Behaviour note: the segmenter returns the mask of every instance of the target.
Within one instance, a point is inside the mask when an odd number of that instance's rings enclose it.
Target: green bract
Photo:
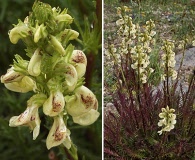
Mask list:
[[[13,66],[9,69],[5,75],[1,76],[1,83],[4,83],[8,89],[17,92],[25,92],[32,91],[35,93],[28,102],[26,110],[18,116],[15,116],[10,119],[10,126],[14,127],[19,126],[29,126],[30,130],[33,130],[33,140],[39,135],[40,125],[41,121],[39,117],[39,107],[43,106],[43,113],[54,120],[53,126],[52,126],[46,141],[47,149],[62,144],[70,150],[71,146],[70,131],[68,130],[67,121],[69,116],[72,116],[75,123],[82,125],[89,125],[95,122],[99,116],[97,99],[93,93],[87,88],[83,86],[84,82],[84,76],[86,71],[87,59],[85,55],[82,51],[74,49],[75,48],[70,41],[78,38],[79,34],[78,32],[71,29],[69,25],[73,22],[73,18],[67,13],[67,9],[62,11],[58,8],[51,8],[50,5],[37,1],[33,4],[32,12],[25,19],[23,23],[20,19],[18,24],[9,32],[10,41],[15,44],[21,39],[26,46],[26,53],[29,59],[25,60],[17,54]]]

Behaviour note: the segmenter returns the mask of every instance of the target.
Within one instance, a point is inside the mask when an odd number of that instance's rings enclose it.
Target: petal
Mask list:
[[[60,41],[54,36],[50,35],[50,42],[54,49],[61,55],[65,55],[65,51]]]
[[[30,31],[27,25],[22,22],[18,22],[20,23],[12,29],[9,33],[9,37],[11,42],[14,44],[15,44],[17,43],[19,39],[24,38],[27,36],[29,31]]]
[[[74,50],[71,57],[71,61],[76,63],[75,69],[76,68],[78,74],[78,78],[82,77],[85,73],[86,72],[87,60],[86,56],[85,55],[82,51],[78,50]]]
[[[40,24],[42,25],[38,26],[34,35],[34,42],[37,43],[41,38],[45,38],[46,37],[48,33],[47,34],[46,27],[45,28],[44,24]]]
[[[68,149],[72,148],[71,147],[71,140],[69,136],[67,136],[63,143],[64,146]],[[69,130],[68,129],[68,131],[69,131]]]
[[[40,69],[41,65],[42,55],[41,55],[39,47],[38,49],[36,49],[33,55],[30,60],[28,67],[28,71],[30,75],[34,76],[38,76],[41,72],[41,67]]]
[[[70,29],[66,29],[65,28],[64,33],[68,38],[69,40],[73,40],[77,38],[78,38],[79,34],[77,31]]]
[[[66,102],[66,107],[68,114],[69,114],[74,117],[77,116],[79,116],[87,112],[92,109],[93,109],[97,110],[98,106],[98,104],[97,100],[95,96],[87,87],[83,86],[82,86],[78,88],[77,88],[75,92],[75,97],[71,99],[70,98],[68,99],[67,97],[65,98],[67,103]]]
[[[35,87],[35,82],[30,78],[28,76],[24,76],[26,77],[22,77],[24,78],[19,82],[6,83],[4,84],[6,88],[12,91],[17,92],[25,93],[33,90],[36,86]]]
[[[82,115],[75,117],[73,117],[73,120],[74,122],[84,126],[87,125],[89,125],[95,122],[99,116],[100,114],[97,110],[91,109],[89,112],[85,113]]]
[[[56,15],[55,20],[58,22],[56,23],[62,22],[66,22],[67,24],[71,24],[73,22],[73,18],[68,14],[61,14],[57,16]]]
[[[45,115],[47,115],[52,116],[52,117],[57,115],[63,111],[65,105],[65,101],[63,95],[60,91],[56,91],[56,92],[50,94],[49,98],[47,99],[43,105],[43,111]]]
[[[77,83],[78,77],[77,72],[74,66],[70,64],[66,64],[68,65],[65,67],[66,72],[65,75],[66,81],[65,79],[67,86],[68,84],[68,87],[69,91],[73,91],[75,88]]]
[[[70,134],[70,132],[66,127],[62,116],[57,116],[59,117],[54,117],[54,122],[52,127],[50,131],[46,140],[46,145],[48,149],[53,148],[51,147],[57,146],[63,143],[65,140]]]
[[[6,74],[1,76],[1,83],[7,83],[20,81],[24,76],[20,73],[14,71],[14,67],[10,67],[12,68],[8,69]]]
[[[38,106],[36,105],[32,105],[34,106],[27,107],[25,111],[21,114],[19,116],[15,116],[10,119],[9,124],[10,127],[23,126],[29,126],[30,130],[33,130],[33,140],[35,140],[39,134],[40,128],[40,123],[41,123],[38,112]]]
[[[37,110],[35,117],[35,123],[34,121],[35,125],[35,126],[33,130],[33,140],[35,140],[39,134],[40,130],[40,125],[41,121],[39,117],[38,111]]]

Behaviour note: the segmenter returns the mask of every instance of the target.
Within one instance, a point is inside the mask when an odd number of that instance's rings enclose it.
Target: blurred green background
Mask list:
[[[65,159],[64,151],[56,147],[49,151],[46,149],[45,140],[47,136],[49,126],[46,118],[40,112],[41,124],[41,129],[40,134],[36,140],[32,140],[32,135],[27,127],[19,127],[13,128],[9,127],[9,119],[13,116],[18,115],[24,111],[26,107],[26,102],[32,93],[23,94],[21,93],[15,93],[7,90],[2,83],[0,86],[0,152],[0,160],[36,160],[34,159],[42,160],[51,159],[53,155],[56,160]],[[88,59],[88,67],[86,75],[86,86],[92,90],[97,97],[99,104],[99,111],[101,114],[102,90],[102,65],[101,34],[101,30],[102,6],[101,1],[83,0],[43,0],[41,1],[49,4],[53,7],[60,7],[61,9],[68,8],[69,13],[74,19],[76,23],[70,26],[79,32],[84,31],[79,38],[83,41],[78,42],[74,42],[75,48],[83,50],[84,49]],[[19,18],[23,21],[25,17],[29,15],[34,1],[24,0],[0,0],[0,71],[0,75],[5,74],[7,70],[13,62],[14,55],[18,54],[27,59],[24,51],[25,47],[21,41],[15,45],[9,41],[8,31],[13,28],[13,24],[17,24]],[[92,160],[100,160],[102,156],[102,114],[97,121],[93,125],[86,127],[81,127],[74,124],[70,124],[71,136],[73,142],[77,145],[79,153],[79,159]]]

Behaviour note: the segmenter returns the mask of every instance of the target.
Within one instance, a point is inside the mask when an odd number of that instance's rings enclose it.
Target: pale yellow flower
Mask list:
[[[38,110],[39,106],[35,104],[31,105],[33,106],[28,106],[24,112],[18,116],[15,116],[11,118],[9,122],[9,126],[13,127],[22,126],[28,126],[33,132],[33,139],[35,140],[39,134],[40,128],[40,124],[41,122],[39,117]]]
[[[51,148],[57,146],[61,144],[65,144],[63,145],[68,149],[72,148],[71,147],[70,132],[67,128],[65,124],[62,116],[60,115],[55,117],[54,118],[54,122],[50,130],[46,140],[46,145],[49,150]]]

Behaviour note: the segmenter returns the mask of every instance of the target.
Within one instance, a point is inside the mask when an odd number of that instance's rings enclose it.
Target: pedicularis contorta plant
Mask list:
[[[144,159],[151,160],[155,159],[160,160],[169,159],[173,160],[182,159],[187,159],[193,158],[195,144],[195,72],[190,75],[187,89],[184,89],[181,79],[180,71],[183,61],[181,61],[178,71],[175,68],[175,46],[174,41],[163,39],[160,47],[156,45],[155,40],[156,33],[155,28],[155,24],[152,20],[148,20],[145,24],[141,25],[133,23],[133,19],[129,15],[129,8],[125,6],[117,8],[117,13],[120,19],[116,21],[117,30],[117,34],[119,38],[119,44],[110,44],[105,54],[107,58],[114,63],[108,63],[113,70],[113,74],[116,78],[115,84],[115,88],[111,90],[112,100],[114,106],[113,110],[105,111],[104,134],[104,147],[105,159]],[[183,57],[187,39],[180,43],[178,48],[183,51]]]
[[[46,145],[48,149],[59,145],[63,145],[68,149],[75,146],[71,140],[71,134],[66,122],[72,117],[74,123],[84,126],[89,125],[95,122],[99,116],[98,107],[98,102],[95,95],[89,89],[84,86],[84,79],[83,77],[86,71],[87,60],[85,55],[81,50],[77,50],[70,42],[75,39],[80,35],[77,31],[71,29],[69,25],[73,22],[73,18],[67,13],[67,9],[53,8],[50,5],[37,1],[33,4],[32,12],[25,19],[24,21],[19,20],[18,24],[14,25],[13,29],[9,31],[9,37],[11,42],[15,44],[20,40],[22,40],[26,46],[26,52],[29,59],[25,60],[20,55],[15,55],[15,59],[13,64],[6,74],[1,76],[1,82],[4,83],[5,87],[11,91],[25,93],[31,91],[35,93],[27,102],[27,107],[24,112],[17,116],[12,117],[9,122],[10,127],[23,126],[28,126],[33,133],[33,139],[35,140],[39,134],[40,130],[41,120],[39,116],[39,112],[42,108],[44,114],[54,120],[46,140]]]

